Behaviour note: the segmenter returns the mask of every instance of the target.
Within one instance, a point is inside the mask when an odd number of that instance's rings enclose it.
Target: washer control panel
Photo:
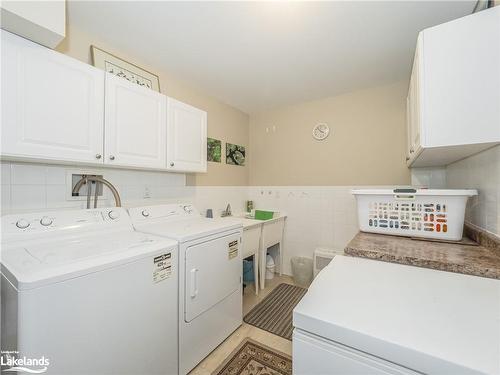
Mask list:
[[[116,208],[91,209],[69,210],[23,214],[6,215],[1,218],[1,227],[3,240],[9,240],[11,236],[17,237],[53,232],[62,231],[69,233],[72,231],[95,230],[118,226],[131,227],[131,221],[124,208]]]

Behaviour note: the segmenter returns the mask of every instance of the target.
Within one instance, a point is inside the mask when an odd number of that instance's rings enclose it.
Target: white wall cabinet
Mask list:
[[[167,103],[166,96],[152,90],[130,82],[106,72],[105,105],[105,163],[120,166],[129,166],[155,168],[165,168],[166,162],[166,109]]]
[[[425,30],[419,34],[407,100],[408,146],[407,164],[416,167],[446,165],[500,143],[500,48],[500,34],[497,29],[500,22],[500,7],[495,7]]]
[[[207,168],[207,113],[199,109],[169,97],[167,101],[167,169],[173,171],[196,172],[206,172]]]
[[[76,163],[123,167],[143,168],[181,172],[207,172],[207,113],[201,110],[149,89],[145,88],[5,31],[1,31],[2,44],[1,89],[2,97],[1,158],[72,164]]]
[[[96,163],[102,163],[104,120],[104,72],[88,65],[4,31],[1,31],[2,47],[1,81],[2,103],[2,156],[25,157],[40,159]]]
[[[66,15],[66,0],[38,1],[31,1],[5,0],[0,3],[1,28],[4,29],[50,48],[56,47],[65,37]]]

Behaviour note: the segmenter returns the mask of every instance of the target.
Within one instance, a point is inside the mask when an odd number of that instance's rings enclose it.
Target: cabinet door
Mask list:
[[[130,82],[123,78],[106,73],[105,110],[105,163],[120,166],[131,166],[155,168],[165,168],[166,136],[166,96],[152,90]]]
[[[410,81],[406,107],[407,111],[407,131],[408,135],[407,138],[408,142],[407,149],[407,156],[410,164],[421,150],[421,128],[420,113],[421,109],[420,104],[420,73],[419,50],[417,46],[417,50],[415,54],[412,72],[410,79]]]
[[[2,31],[2,80],[1,84],[2,98],[2,155],[7,156],[98,163],[102,163],[103,144],[104,96],[104,72],[88,65],[4,31]]]
[[[424,103],[423,120],[426,146],[432,147],[466,145],[485,143],[500,142],[500,11],[500,7],[496,6],[423,31],[423,60],[422,68],[424,88],[423,105]]]
[[[171,170],[191,172],[206,172],[207,166],[207,113],[201,110],[176,100],[169,97],[168,102],[167,143],[167,168]]]

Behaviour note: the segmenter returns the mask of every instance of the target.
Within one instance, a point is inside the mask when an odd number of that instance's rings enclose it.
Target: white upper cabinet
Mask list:
[[[3,0],[0,3],[1,28],[53,49],[65,38],[66,16],[66,0],[38,1]]]
[[[207,113],[201,110],[176,100],[172,98],[168,97],[168,105],[167,112],[168,116],[167,127],[167,169],[176,171],[191,172],[206,172],[207,168]]]
[[[500,143],[500,7],[494,7],[465,17],[424,30],[419,36],[407,101],[408,141],[408,164],[417,167],[425,166],[446,165]]]
[[[167,103],[166,96],[152,90],[130,82],[122,78],[106,73],[105,98],[105,163],[112,165],[157,168],[166,168],[166,109]]]
[[[1,31],[2,47],[1,81],[2,103],[2,151],[2,156],[94,163],[102,163],[103,147],[104,97],[104,72],[93,67],[4,31]]]

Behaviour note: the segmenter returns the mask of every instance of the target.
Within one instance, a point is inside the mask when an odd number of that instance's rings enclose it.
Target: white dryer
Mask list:
[[[178,288],[177,255],[177,243],[167,238],[135,232],[125,208],[104,209],[98,209],[10,215],[1,218],[2,240],[1,268],[2,338],[3,363],[7,362],[9,356],[32,359],[45,359],[41,366],[28,367],[32,370],[42,370],[47,367],[46,374],[178,374],[178,362],[177,294]]]
[[[170,204],[144,207],[130,208],[129,212],[136,230],[147,233],[169,237],[179,242],[179,366],[181,374],[186,374],[191,370],[235,330],[242,324],[242,262],[241,251],[242,223],[235,221],[203,218],[192,205]]]

